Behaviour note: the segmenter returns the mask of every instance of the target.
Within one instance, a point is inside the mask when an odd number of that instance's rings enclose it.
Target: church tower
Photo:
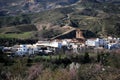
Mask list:
[[[79,29],[77,29],[76,32],[76,38],[79,39],[84,39],[83,34],[83,32]]]

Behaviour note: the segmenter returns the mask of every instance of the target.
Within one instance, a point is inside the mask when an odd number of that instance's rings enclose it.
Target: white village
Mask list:
[[[33,44],[23,44],[17,45],[17,44],[13,46],[9,47],[3,47],[3,51],[6,53],[12,54],[20,56],[27,55],[31,55],[38,54],[43,55],[48,54],[46,55],[52,54],[56,54],[60,53],[60,50],[64,51],[64,54],[67,50],[68,52],[70,51],[74,53],[78,54],[82,52],[84,52],[88,50],[98,51],[101,50],[101,51],[105,50],[110,51],[120,49],[120,38],[117,38],[109,36],[106,38],[90,37],[92,38],[85,38],[83,32],[85,32],[79,29],[72,29],[67,32],[66,32],[61,35],[59,35],[49,40],[39,41],[37,43]],[[90,33],[86,33],[87,35]]]

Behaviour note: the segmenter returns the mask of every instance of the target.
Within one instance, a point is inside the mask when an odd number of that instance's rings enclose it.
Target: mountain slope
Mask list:
[[[70,5],[65,6],[67,5],[57,8],[54,6],[54,8],[47,10],[41,12],[37,12],[37,13],[32,10],[33,12],[29,14],[26,12],[25,12],[26,14],[19,15],[13,16],[1,16],[0,19],[0,27],[16,26],[23,24],[28,24],[26,25],[33,24],[37,27],[37,28],[40,32],[40,30],[53,29],[53,30],[56,29],[62,30],[62,26],[66,25],[70,25],[70,26],[79,28],[84,30],[88,30],[92,31],[98,35],[104,36],[109,35],[111,35],[119,37],[120,35],[120,5],[119,0],[79,0],[78,2]],[[61,0],[52,0],[51,4],[55,3],[59,3]],[[37,4],[33,2],[32,4]],[[51,0],[45,0],[48,1],[48,2]],[[63,0],[64,1],[69,1],[67,0]],[[39,3],[39,0],[38,1],[37,3]],[[43,1],[45,1],[44,0],[40,0]],[[36,11],[38,11],[37,9]]]
[[[12,15],[14,15],[22,13],[39,12],[46,10],[54,9],[60,7],[72,4],[77,2],[79,0],[0,0],[0,11],[1,15],[5,14],[3,15],[9,15],[7,14]]]
[[[107,1],[103,2],[105,1],[91,0],[83,0],[79,2],[74,4],[74,5],[67,6],[62,8],[59,8],[47,11],[42,13],[30,15],[31,19],[32,19],[32,23],[34,23],[38,25],[41,25],[41,23],[51,23],[55,25],[63,26],[67,24],[71,26],[76,27],[83,29],[90,30],[97,34],[102,36],[111,35],[116,36],[120,36],[118,33],[120,32],[114,28],[119,27],[120,27],[120,5],[118,0],[114,0],[113,2],[113,0]],[[118,1],[116,5],[115,1]]]

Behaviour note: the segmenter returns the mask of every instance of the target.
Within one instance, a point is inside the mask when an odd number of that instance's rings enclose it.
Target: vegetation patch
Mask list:
[[[18,33],[20,34],[15,33],[7,34],[0,34],[0,38],[11,38],[24,39],[32,38],[34,36],[33,32],[26,32],[22,33]]]

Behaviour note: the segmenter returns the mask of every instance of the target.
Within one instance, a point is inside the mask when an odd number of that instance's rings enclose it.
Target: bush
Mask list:
[[[120,69],[120,54],[116,54],[114,53],[110,55],[108,59],[109,66]]]

